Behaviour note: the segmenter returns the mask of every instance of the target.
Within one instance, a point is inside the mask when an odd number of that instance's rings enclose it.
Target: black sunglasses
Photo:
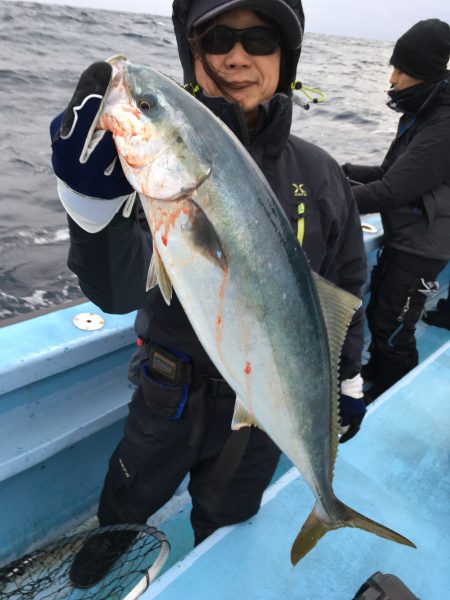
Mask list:
[[[279,45],[278,34],[274,28],[266,26],[260,26],[241,29],[234,29],[221,25],[217,25],[205,32],[200,38],[200,44],[203,50],[208,54],[225,54],[231,51],[235,44],[239,41],[247,53],[253,55],[269,55],[275,53]]]

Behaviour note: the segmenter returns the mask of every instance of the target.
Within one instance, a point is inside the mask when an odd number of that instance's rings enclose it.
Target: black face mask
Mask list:
[[[432,80],[428,80],[400,91],[396,91],[392,88],[388,93],[389,99],[386,106],[398,112],[414,114],[428,106],[431,101],[439,92],[442,88],[448,85],[448,81],[440,77]]]

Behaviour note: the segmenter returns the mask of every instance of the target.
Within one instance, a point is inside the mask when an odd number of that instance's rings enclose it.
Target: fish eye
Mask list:
[[[140,110],[145,113],[151,112],[156,109],[158,105],[158,101],[156,97],[152,94],[145,94],[139,101],[138,105]]]

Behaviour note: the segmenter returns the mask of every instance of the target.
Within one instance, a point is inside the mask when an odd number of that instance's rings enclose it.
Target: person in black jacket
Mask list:
[[[130,378],[137,386],[131,403],[123,437],[111,458],[97,513],[101,525],[131,522],[143,523],[170,499],[188,473],[192,501],[191,521],[197,544],[219,527],[246,520],[258,511],[263,493],[275,471],[281,452],[263,431],[253,427],[230,432],[235,396],[202,348],[176,296],[168,307],[158,288],[144,291],[152,245],[139,208],[130,211],[132,191],[122,172],[110,134],[92,130],[112,74],[108,63],[96,63],[83,72],[70,105],[51,123],[53,162],[60,198],[69,215],[70,247],[68,263],[87,297],[108,313],[125,313],[138,309],[135,327],[140,345],[130,367]],[[367,273],[360,219],[348,183],[336,162],[324,151],[290,134],[292,115],[292,89],[303,36],[304,18],[300,1],[268,0],[258,3],[250,0],[174,0],[173,19],[186,87],[236,134],[266,176],[298,236],[313,270],[359,297]],[[341,364],[341,421],[345,429],[341,441],[349,439],[357,432],[365,412],[360,371],[363,340],[363,315],[360,309],[353,318],[343,350]],[[86,587],[98,582],[130,541],[112,536],[97,538],[85,545],[73,563],[70,576],[75,586]],[[213,492],[217,502],[207,502],[208,490]]]
[[[351,181],[361,183],[352,188],[360,214],[380,212],[384,230],[383,249],[371,277],[371,296],[367,311],[367,318],[372,337],[369,362],[363,368],[364,379],[373,382],[368,394],[373,400],[418,364],[415,329],[428,295],[437,289],[436,279],[450,257],[450,93],[448,65],[450,49],[450,26],[438,19],[428,19],[417,23],[396,41],[390,62],[393,66],[388,106],[401,113],[397,134],[381,166],[375,167],[346,164],[342,168]]]

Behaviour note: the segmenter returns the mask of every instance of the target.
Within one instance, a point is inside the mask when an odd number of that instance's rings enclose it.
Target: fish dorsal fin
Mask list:
[[[154,244],[153,252],[147,277],[146,292],[157,284],[159,285],[162,294],[166,303],[170,305],[172,297],[172,284],[156,247]]]
[[[231,426],[233,430],[238,430],[243,427],[250,426],[258,426],[258,425],[253,414],[249,412],[240,399],[236,396],[235,407]]]
[[[330,356],[332,387],[331,416],[331,440],[330,473],[333,474],[338,446],[339,420],[339,366],[342,347],[352,318],[356,310],[361,306],[362,302],[359,298],[340,288],[314,272],[313,277],[315,282],[327,331]]]

